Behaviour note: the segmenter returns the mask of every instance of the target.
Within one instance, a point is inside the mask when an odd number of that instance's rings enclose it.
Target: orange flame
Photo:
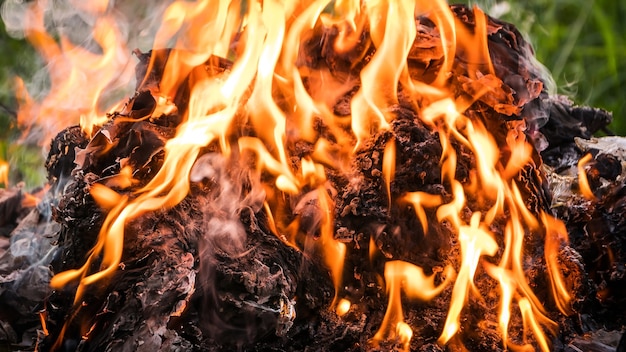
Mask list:
[[[51,185],[47,184],[35,193],[24,192],[23,197],[21,203],[22,207],[27,208],[29,208],[37,206],[41,201],[49,190]]]
[[[39,312],[40,324],[41,322],[42,330],[44,335],[47,336],[49,335],[49,332],[47,328],[47,311],[45,310],[43,310]]]
[[[408,350],[409,343],[412,336],[412,330],[404,321],[401,300],[401,292],[403,288],[408,297],[420,299],[425,301],[433,298],[440,294],[454,277],[454,269],[451,267],[447,267],[443,275],[445,280],[439,285],[435,285],[435,275],[425,276],[423,269],[410,263],[399,261],[391,261],[386,263],[384,276],[385,274],[386,287],[389,299],[387,310],[382,322],[381,327],[372,339],[375,345],[381,341],[398,338],[403,345],[405,350]]]
[[[480,257],[484,255],[494,256],[498,248],[493,236],[487,228],[480,226],[480,213],[473,213],[469,226],[461,226],[459,229],[459,239],[461,246],[462,264],[452,292],[451,304],[439,343],[446,344],[456,333],[460,326],[460,313],[467,299],[467,295],[474,286],[473,281]]]
[[[397,101],[397,86],[402,76],[405,81],[408,77],[408,69],[406,58],[416,35],[414,15],[416,2],[407,0],[397,1],[369,1],[365,7],[365,11],[370,21],[370,28],[372,41],[377,50],[370,62],[361,72],[361,78],[362,86],[351,101],[352,119],[352,130],[357,138],[356,149],[360,146],[363,140],[379,129],[387,129],[392,116],[387,111],[390,105]]]
[[[545,258],[547,265],[551,286],[558,309],[565,314],[569,314],[573,311],[570,306],[571,297],[565,283],[558,264],[558,257],[560,244],[568,241],[567,231],[564,224],[556,219],[544,213],[543,212],[542,217],[543,222],[546,226],[545,249]]]
[[[428,223],[427,218],[424,207],[433,208],[439,206],[442,202],[441,196],[429,194],[424,192],[416,191],[418,192],[411,192],[406,194],[403,199],[411,203],[422,226],[423,233],[426,234],[428,233]]]
[[[0,160],[0,183],[4,188],[8,188],[9,184],[9,164],[5,161],[1,159]]]
[[[395,175],[395,160],[396,154],[395,141],[396,140],[392,139],[386,143],[383,158],[382,172],[385,180],[386,191],[388,199],[388,208],[391,208],[392,203],[391,188],[391,183]]]
[[[578,177],[579,187],[582,194],[586,199],[590,200],[594,200],[595,196],[592,191],[589,183],[585,169],[585,165],[589,163],[593,158],[592,153],[588,153],[578,161],[577,167],[578,171]]]
[[[326,260],[326,264],[330,268],[335,289],[335,295],[332,306],[337,304],[341,283],[342,283],[343,263],[345,257],[346,245],[334,239],[334,223],[332,215],[331,217],[333,207],[332,200],[325,188],[321,187],[317,190],[319,197],[320,208],[323,215],[322,218],[322,222],[320,244],[323,248],[324,256]]]
[[[91,37],[102,53],[94,52],[74,43],[61,33],[59,42],[51,35],[46,32],[44,21],[45,13],[48,6],[46,1],[37,1],[30,4],[24,23],[25,36],[37,49],[47,64],[50,77],[50,93],[41,101],[33,100],[19,79],[17,83],[17,95],[20,105],[17,124],[27,131],[34,125],[42,127],[47,134],[41,139],[44,143],[52,137],[51,133],[55,133],[65,127],[80,122],[82,128],[88,136],[92,135],[94,127],[102,124],[108,120],[100,107],[100,98],[105,89],[115,85],[122,81],[128,81],[132,76],[132,68],[128,64],[130,57],[112,14],[106,12],[108,1],[99,1],[89,2],[89,5],[76,1],[77,6],[96,18],[93,25]],[[113,108],[120,105],[115,103],[108,106]]]

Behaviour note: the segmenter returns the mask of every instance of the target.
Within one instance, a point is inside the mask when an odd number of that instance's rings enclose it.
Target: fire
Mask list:
[[[131,52],[125,47],[125,41],[117,26],[114,15],[107,11],[108,1],[90,1],[88,5],[78,1],[72,1],[73,5],[83,10],[85,15],[95,19],[91,38],[97,48],[90,50],[71,41],[67,33],[59,33],[59,43],[52,34],[48,33],[44,24],[44,16],[49,3],[44,0],[29,3],[23,23],[25,35],[38,51],[46,63],[50,81],[49,93],[42,101],[37,101],[31,97],[21,80],[17,82],[17,96],[20,106],[18,113],[18,124],[24,131],[28,131],[34,126],[42,127],[47,134],[41,140],[45,144],[58,131],[79,121],[86,135],[91,135],[95,126],[101,125],[108,120],[101,105],[100,99],[106,89],[110,89],[131,78],[132,68],[128,63]],[[116,109],[116,104],[109,103],[108,109]]]
[[[577,165],[578,173],[578,177],[580,190],[583,196],[588,199],[591,200],[595,199],[595,195],[593,193],[589,184],[585,170],[585,165],[591,161],[594,157],[589,153],[582,157],[579,161]]]
[[[350,310],[351,306],[351,302],[348,300],[344,298],[343,298],[338,302],[336,312],[338,316],[342,316],[344,315]]]
[[[46,336],[50,335],[49,334],[49,332],[47,328],[46,319],[47,312],[44,310],[43,310],[39,312],[39,316],[42,327],[43,333]]]
[[[412,336],[412,331],[409,325],[403,321],[403,312],[401,302],[401,292],[403,288],[407,296],[427,301],[437,296],[443,291],[454,276],[454,270],[451,266],[446,268],[444,274],[445,280],[437,286],[434,284],[436,275],[426,276],[422,268],[403,261],[391,261],[386,263],[384,273],[389,301],[388,307],[380,329],[373,338],[373,342],[377,343],[384,340],[397,338],[402,342],[404,349],[408,349],[409,342]]]
[[[386,191],[388,200],[388,208],[391,208],[392,203],[391,186],[391,182],[393,181],[395,170],[395,163],[396,155],[395,144],[395,140],[392,139],[386,144],[383,156],[383,163],[382,172],[384,176],[385,180]]]
[[[481,214],[477,212],[472,215],[469,226],[464,225],[459,228],[459,233],[458,237],[461,245],[462,261],[458,276],[452,292],[452,301],[444,328],[441,336],[439,342],[445,344],[455,335],[460,326],[460,313],[467,300],[467,296],[473,289],[476,293],[473,282],[474,278],[480,259],[483,255],[494,256],[497,250],[497,244],[488,229],[484,228],[480,228],[480,222]]]
[[[4,188],[8,188],[9,182],[9,164],[5,161],[1,159],[0,160],[0,183]]]
[[[331,169],[344,175],[350,172],[350,160],[374,134],[390,130],[395,117],[392,107],[398,103],[399,88],[407,92],[422,122],[439,135],[441,147],[441,180],[448,187],[450,198],[417,190],[395,197],[393,185],[398,154],[395,138],[388,139],[382,157],[382,174],[388,207],[412,206],[426,236],[429,231],[427,211],[449,225],[458,240],[459,260],[439,272],[427,275],[424,268],[402,260],[389,260],[384,267],[384,282],[389,304],[379,331],[371,338],[374,343],[395,339],[408,351],[412,337],[418,333],[405,320],[402,307],[402,292],[407,298],[427,301],[444,294],[450,295],[449,311],[437,342],[445,346],[462,328],[462,316],[471,298],[481,298],[475,278],[486,275],[497,284],[499,299],[498,326],[504,348],[532,348],[532,340],[544,351],[550,350],[545,331],[555,327],[528,283],[524,267],[524,243],[526,235],[545,237],[545,258],[555,301],[562,312],[568,313],[571,298],[556,261],[560,245],[568,239],[563,223],[545,213],[533,214],[526,206],[515,178],[525,169],[539,167],[533,163],[533,147],[525,137],[523,120],[508,123],[505,141],[497,141],[479,114],[468,114],[469,107],[489,94],[499,94],[503,83],[496,75],[490,56],[485,13],[474,7],[472,29],[460,23],[444,1],[338,1],[250,1],[246,7],[237,2],[215,1],[176,1],[168,7],[153,45],[157,50],[173,44],[160,84],[149,88],[157,103],[156,111],[169,111],[178,91],[190,88],[189,103],[175,137],[166,142],[164,163],[152,181],[129,194],[135,183],[131,166],[123,167],[119,174],[91,187],[92,197],[108,212],[96,244],[83,267],[57,274],[50,283],[55,289],[78,284],[74,301],[78,305],[87,286],[108,280],[122,262],[125,225],[142,214],[178,205],[190,191],[189,175],[204,146],[216,146],[224,156],[253,155],[252,167],[264,177],[267,196],[264,205],[272,231],[288,245],[323,255],[336,291],[332,307],[342,317],[353,305],[341,295],[347,244],[335,238],[335,206],[328,174]],[[92,53],[61,36],[60,44],[44,31],[42,2],[32,4],[27,34],[50,65],[52,93],[37,105],[23,90],[21,124],[40,116],[39,124],[80,122],[86,134],[92,136],[107,119],[99,108],[100,93],[126,68],[119,64],[128,53],[111,16],[107,0],[86,9],[97,17],[92,34],[102,53]],[[358,53],[359,85],[350,103],[351,114],[347,117],[333,113],[332,103],[345,92],[346,82],[333,75],[329,68],[312,68],[298,63],[301,45],[323,26],[339,29],[332,48],[341,53]],[[438,28],[443,61],[433,80],[427,81],[410,73],[407,59],[416,40],[416,16],[426,16]],[[458,94],[450,88],[449,75],[460,57],[468,63],[467,94]],[[472,153],[475,167],[466,183],[457,176],[458,144]],[[519,310],[528,341],[513,341],[508,336],[514,309]],[[224,72],[213,72],[203,65],[213,57],[233,58],[233,66]],[[292,155],[287,145],[295,140],[310,142],[312,151],[304,156]],[[317,220],[311,233],[303,233],[299,226],[305,214]],[[587,198],[590,194],[582,167],[588,159],[579,162],[581,189]],[[358,48],[363,32],[371,37],[371,47]],[[498,106],[500,114],[519,113],[515,108]],[[253,133],[241,133],[240,123],[251,125]],[[505,223],[502,235],[493,230],[498,222]],[[72,113],[58,104],[72,101]],[[101,260],[100,270],[92,272],[92,264]],[[375,257],[375,244],[372,238],[369,255]],[[286,198],[300,204],[290,210]],[[469,198],[481,206],[468,209]],[[75,93],[80,85],[78,101],[69,97]],[[286,211],[294,220],[286,221]],[[323,135],[318,126],[326,126]]]

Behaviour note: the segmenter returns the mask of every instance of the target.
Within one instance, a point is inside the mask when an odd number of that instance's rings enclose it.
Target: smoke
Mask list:
[[[255,215],[261,210],[266,196],[257,173],[239,164],[236,157],[229,158],[217,153],[209,153],[198,158],[190,175],[191,182],[210,192],[206,197],[200,197],[203,202],[204,225],[202,237],[198,240],[199,267],[198,271],[196,304],[203,317],[201,327],[207,336],[232,339],[234,344],[247,340],[273,326],[278,330],[282,326],[279,318],[283,315],[280,310],[290,306],[290,295],[274,297],[275,292],[281,292],[289,287],[285,280],[282,269],[268,266],[261,262],[258,255],[250,255],[258,249],[247,245],[249,227],[255,228],[255,224],[242,222],[247,218],[254,222]],[[237,315],[223,312],[233,311],[227,307],[234,304],[238,306]],[[250,298],[258,295],[258,302]],[[232,292],[240,292],[232,296]],[[249,270],[242,270],[243,266]]]
[[[251,180],[250,171],[237,170],[238,166],[233,165],[227,161],[226,157],[218,153],[207,153],[198,158],[190,174],[190,181],[194,183],[203,183],[208,187],[210,194],[207,198],[211,200],[204,205],[203,212],[206,218],[205,222],[204,237],[200,239],[201,254],[203,263],[211,263],[216,250],[230,256],[240,255],[245,250],[246,232],[240,220],[240,212],[242,208],[251,208],[252,212],[257,212],[261,209],[265,196],[259,184],[248,192],[248,184]]]
[[[50,207],[48,202],[43,201],[21,221],[19,226],[11,233],[10,245],[6,252],[0,254],[0,303],[1,309],[14,309],[16,316],[32,316],[35,311],[41,308],[41,303],[50,293],[49,281],[53,275],[49,265],[58,251],[56,243],[60,229],[60,225],[50,220]]]
[[[54,0],[38,0],[30,2],[22,0],[5,0],[0,9],[0,13],[8,34],[17,39],[23,39],[28,31],[35,29],[32,22],[24,21],[36,8],[44,12],[44,27],[46,32],[56,36],[61,35],[70,39],[74,44],[93,49],[93,30],[97,19],[106,16],[111,16],[114,20],[115,29],[122,34],[120,38],[130,49],[138,48],[143,51],[151,50],[155,34],[160,26],[163,13],[173,0],[118,1],[110,0],[105,8],[100,8],[90,3],[103,3],[108,1]]]
[[[91,119],[102,118],[134,92],[135,82],[134,67],[137,61],[131,54],[133,49],[150,50],[163,13],[172,0],[161,1],[153,0],[137,2],[106,0],[89,1],[75,0],[39,0],[33,1],[5,0],[0,9],[0,14],[9,35],[19,39],[26,38],[35,46],[43,59],[38,70],[29,77],[23,77],[24,89],[15,93],[19,103],[18,124],[23,133],[21,143],[36,144],[47,147],[50,139],[65,127],[78,124],[86,116]],[[98,58],[103,59],[100,68],[97,63]]]

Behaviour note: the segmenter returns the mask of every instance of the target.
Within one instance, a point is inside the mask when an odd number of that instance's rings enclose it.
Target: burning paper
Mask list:
[[[45,1],[28,4],[27,35],[50,64],[52,92],[39,103],[25,97],[22,112],[55,121],[54,129],[80,122],[80,129],[71,126],[55,138],[49,163],[54,221],[61,224],[47,317],[41,347],[54,350],[85,349],[271,349],[287,342],[291,351],[303,349],[306,343],[320,343],[319,349],[418,349],[424,346],[478,349],[551,350],[558,323],[574,311],[573,301],[580,289],[569,275],[578,264],[563,252],[570,250],[566,225],[552,213],[541,156],[547,137],[541,134],[553,102],[543,87],[542,72],[532,61],[532,49],[512,25],[489,18],[480,9],[448,5],[442,1],[241,1],[174,1],[165,9],[150,52],[134,51],[138,59],[136,94],[105,112],[99,110],[100,95],[126,70],[127,47],[116,25],[115,7],[105,1],[81,10],[93,17],[94,53],[62,36],[59,42],[45,31]],[[592,200],[584,167],[591,159],[580,159],[578,179],[585,199]],[[80,90],[79,104],[70,116],[56,107]],[[471,336],[476,329],[485,331],[479,342]],[[325,338],[306,342],[317,333]]]

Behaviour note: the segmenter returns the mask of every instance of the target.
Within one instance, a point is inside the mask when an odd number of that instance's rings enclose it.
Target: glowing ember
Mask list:
[[[563,224],[543,211],[529,208],[520,189],[520,174],[537,172],[533,146],[526,137],[524,119],[515,119],[495,126],[474,104],[493,109],[495,116],[519,116],[524,102],[513,99],[513,93],[496,74],[489,50],[486,14],[477,8],[463,15],[470,17],[464,24],[444,1],[269,1],[241,3],[225,1],[173,2],[165,12],[154,45],[155,50],[171,46],[159,83],[150,82],[149,72],[141,84],[154,99],[154,108],[144,118],[180,114],[175,136],[165,142],[162,166],[147,183],[140,183],[130,162],[89,188],[91,196],[107,213],[96,243],[83,267],[55,274],[49,285],[58,290],[77,284],[74,305],[79,306],[89,286],[106,283],[123,265],[125,230],[130,222],[152,212],[174,207],[190,193],[190,175],[198,158],[210,147],[226,158],[238,158],[251,174],[261,175],[259,184],[251,184],[249,194],[264,194],[263,205],[271,229],[282,242],[312,256],[321,255],[332,277],[335,295],[330,308],[343,317],[357,301],[344,299],[344,276],[354,268],[346,265],[351,241],[338,235],[337,213],[350,213],[355,208],[338,209],[333,174],[350,179],[351,163],[375,136],[388,136],[380,154],[382,187],[387,198],[382,212],[411,207],[420,225],[410,230],[431,239],[429,219],[434,219],[455,235],[458,258],[437,270],[388,255],[376,244],[374,232],[357,234],[369,236],[368,260],[374,263],[381,253],[395,260],[384,260],[384,287],[388,297],[387,310],[379,330],[371,339],[374,345],[393,340],[409,351],[412,338],[419,334],[405,320],[401,297],[428,302],[442,295],[449,296],[449,308],[437,342],[448,345],[462,329],[462,317],[473,300],[483,299],[476,283],[479,277],[495,284],[498,297],[498,330],[504,349],[551,349],[545,331],[556,327],[526,279],[524,250],[527,237],[544,239],[546,260],[553,299],[562,313],[569,313],[571,297],[557,266],[558,249],[568,238]],[[92,35],[102,52],[95,54],[61,37],[60,46],[43,28],[43,9],[34,2],[28,18],[28,36],[50,64],[52,93],[36,105],[23,90],[20,123],[32,122],[32,114],[60,124],[79,121],[87,137],[95,137],[109,117],[129,118],[122,113],[105,116],[98,106],[100,94],[126,69],[120,62],[129,54],[104,1],[85,10],[97,17]],[[417,186],[420,175],[415,175],[415,187],[400,194],[394,187],[403,140],[393,133],[399,106],[414,109],[421,123],[438,136],[440,145],[440,179],[446,190],[436,194]],[[349,77],[337,76],[332,67],[307,63],[305,48],[331,29],[335,32],[331,50],[347,57]],[[416,18],[433,23],[439,41],[432,46],[442,55],[434,70],[429,61],[417,70],[413,61],[419,28],[425,27]],[[522,316],[524,342],[510,339],[511,317]],[[580,189],[586,197],[592,197],[583,168],[589,157],[579,161]],[[348,115],[335,112],[332,106],[351,91]],[[232,66],[221,71],[210,64],[216,57],[232,58]],[[74,99],[72,115],[58,105],[76,92],[82,93]],[[296,154],[291,147],[300,142],[309,144],[309,152]],[[451,83],[451,73],[459,70],[463,62],[463,81]],[[471,171],[463,177],[457,173],[462,162],[471,163]],[[528,100],[537,98],[542,89],[540,81],[529,92]],[[189,91],[185,107],[176,102],[181,91]],[[158,55],[152,54],[149,68],[157,66]],[[87,339],[96,325],[90,325],[85,335]],[[0,182],[8,183],[0,168]],[[98,138],[110,138],[104,131]]]
[[[346,314],[350,309],[351,305],[350,301],[346,299],[341,299],[337,305],[337,307],[336,312],[338,316],[342,316]]]

